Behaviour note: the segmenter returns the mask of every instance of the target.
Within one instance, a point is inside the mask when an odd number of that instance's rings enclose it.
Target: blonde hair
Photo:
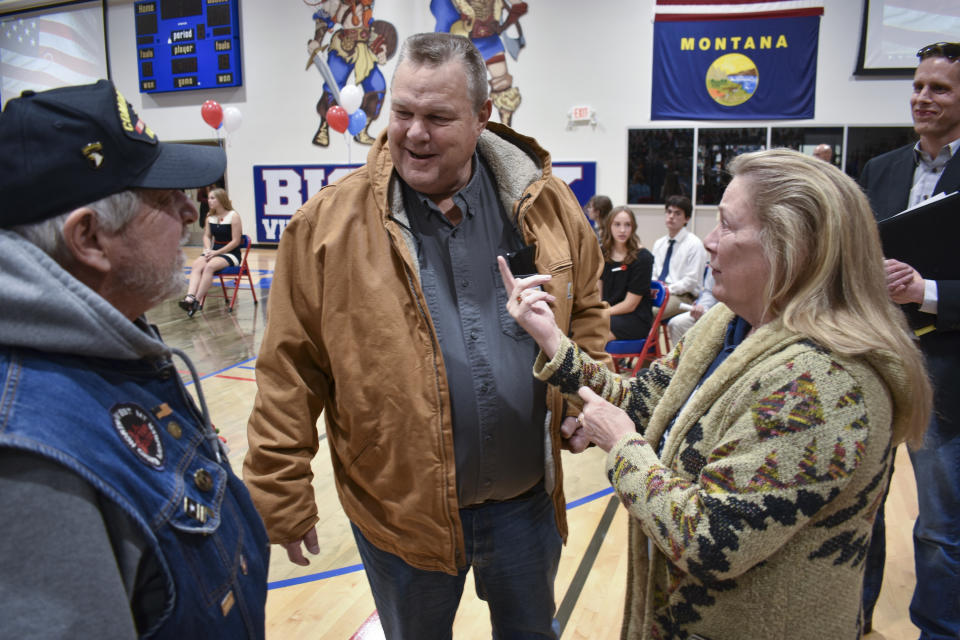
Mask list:
[[[764,317],[778,318],[786,327],[808,337],[829,350],[847,356],[873,355],[877,350],[898,359],[906,375],[912,399],[908,407],[897,407],[907,414],[894,424],[894,444],[906,440],[912,445],[919,445],[931,414],[932,392],[921,353],[915,344],[902,312],[888,297],[882,253],[878,230],[867,198],[855,182],[833,165],[789,149],[774,149],[743,154],[731,161],[729,173],[745,182],[761,227],[760,238],[771,272],[764,294],[765,306]]]
[[[221,188],[215,188],[209,192],[209,195],[213,195],[226,212],[233,210],[233,206],[225,189]]]

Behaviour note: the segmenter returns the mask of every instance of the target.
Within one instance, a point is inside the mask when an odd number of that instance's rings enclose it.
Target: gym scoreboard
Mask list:
[[[141,93],[154,93],[236,86],[242,86],[240,41],[239,0],[152,0],[134,2],[135,26],[140,86]]]

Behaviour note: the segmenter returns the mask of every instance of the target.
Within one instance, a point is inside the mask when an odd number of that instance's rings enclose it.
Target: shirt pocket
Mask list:
[[[494,282],[494,289],[496,292],[496,299],[497,309],[501,331],[506,335],[519,342],[525,342],[532,339],[528,333],[515,321],[506,308],[508,297],[508,293],[504,287],[498,266],[495,263],[491,268],[491,276]]]

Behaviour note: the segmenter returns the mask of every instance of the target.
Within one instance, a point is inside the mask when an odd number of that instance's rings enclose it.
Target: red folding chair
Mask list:
[[[241,236],[243,249],[241,262],[239,266],[223,268],[218,274],[225,300],[228,305],[228,311],[231,313],[235,304],[243,277],[246,276],[249,284],[249,288],[253,296],[254,304],[258,303],[257,297],[248,265],[247,259],[251,244],[250,237],[245,234]],[[233,294],[232,298],[228,296],[226,283],[224,279],[225,275],[232,281],[233,287]]]
[[[607,343],[604,350],[612,356],[617,373],[629,372],[634,377],[642,367],[657,358],[663,356],[663,351],[660,346],[660,332],[662,325],[662,318],[665,307],[669,299],[669,291],[662,282],[654,280],[651,284],[650,294],[653,299],[653,305],[658,308],[647,337],[640,340],[613,340]]]

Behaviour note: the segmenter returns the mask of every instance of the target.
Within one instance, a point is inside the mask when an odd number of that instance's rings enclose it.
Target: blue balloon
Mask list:
[[[363,130],[367,122],[367,117],[364,111],[359,109],[350,114],[349,119],[348,130],[351,135],[357,135]]]

